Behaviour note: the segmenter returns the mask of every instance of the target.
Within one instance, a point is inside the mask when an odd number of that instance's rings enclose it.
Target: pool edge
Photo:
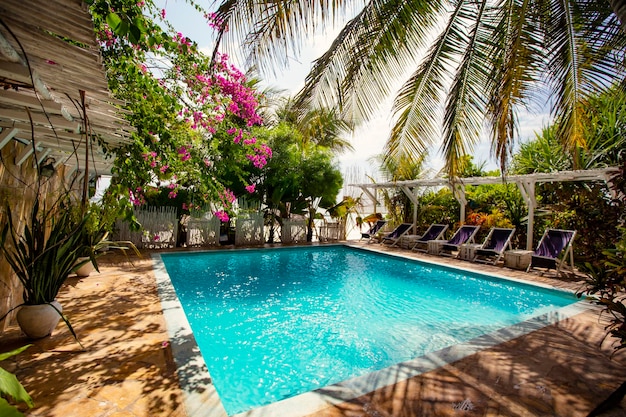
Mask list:
[[[173,357],[176,365],[176,371],[184,398],[183,402],[188,417],[228,417],[217,392],[213,384],[207,367],[194,337],[189,323],[166,270],[160,254],[152,254],[153,266],[157,287]]]

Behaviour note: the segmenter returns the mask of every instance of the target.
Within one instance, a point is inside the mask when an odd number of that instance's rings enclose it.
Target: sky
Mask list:
[[[393,97],[389,97],[381,106],[377,114],[368,122],[356,128],[351,137],[347,138],[355,150],[338,156],[342,172],[353,171],[358,173],[377,176],[372,164],[368,159],[383,152],[384,146],[389,134],[392,120],[391,109]],[[263,73],[262,77],[266,86],[286,90],[289,95],[295,95],[301,88],[314,60],[324,53],[341,27],[328,29],[325,33],[320,33],[311,38],[303,47],[299,56],[292,59],[288,68],[275,76]],[[156,0],[157,7],[165,8],[167,20],[184,35],[198,43],[201,49],[211,52],[212,40],[212,32],[201,15],[183,0]],[[519,119],[519,141],[523,142],[533,138],[535,133],[549,122],[548,113],[534,114],[522,112]],[[485,169],[492,170],[498,168],[497,162],[490,156],[490,144],[486,133],[473,152],[475,164],[485,162]],[[436,171],[444,165],[439,151],[439,145],[435,145],[426,167]],[[398,87],[400,87],[402,80],[398,80]],[[244,70],[238,63],[233,62]]]

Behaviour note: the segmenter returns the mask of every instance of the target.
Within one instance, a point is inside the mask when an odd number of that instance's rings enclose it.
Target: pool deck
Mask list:
[[[147,253],[143,258],[129,263],[121,256],[107,255],[101,261],[101,272],[82,279],[70,278],[58,298],[83,344],[84,350],[74,341],[66,327],[61,322],[51,337],[35,341],[28,341],[14,324],[0,335],[0,353],[33,342],[31,347],[19,355],[2,362],[0,366],[16,375],[34,399],[36,408],[21,408],[27,416],[50,417],[96,416],[109,417],[200,416],[212,414],[206,407],[188,413],[179,381],[156,284],[152,258]],[[379,389],[349,401],[341,402],[308,414],[308,417],[344,417],[361,416],[384,417],[471,416],[584,416],[626,380],[626,355],[620,354],[610,357],[613,351],[610,340],[604,340],[604,327],[597,310],[593,308],[554,324],[486,349],[435,369]],[[582,285],[581,279],[555,279],[553,275],[541,276],[499,267],[478,264],[371,244],[357,243],[368,248],[485,272],[577,291]],[[626,400],[601,416],[626,416]],[[270,412],[254,412],[253,416],[271,416]]]

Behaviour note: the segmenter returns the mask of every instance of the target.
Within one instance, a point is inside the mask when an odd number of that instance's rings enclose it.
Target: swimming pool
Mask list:
[[[320,246],[291,248],[224,251],[161,255],[162,259],[190,325],[222,404],[230,416],[250,409],[371,373],[451,347],[530,319],[543,316],[578,300],[571,294],[396,257],[343,246]]]

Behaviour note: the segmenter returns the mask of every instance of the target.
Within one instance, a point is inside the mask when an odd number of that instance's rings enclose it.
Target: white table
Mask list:
[[[476,250],[482,246],[482,244],[462,244],[459,249],[459,252],[458,257],[463,260],[472,261],[474,258]]]
[[[430,254],[435,255],[439,255],[441,251],[442,246],[446,243],[447,243],[447,240],[431,240],[427,242],[427,253]]]
[[[521,270],[525,270],[529,266],[533,252],[528,250],[509,250],[504,253],[504,265],[509,268]]]
[[[415,243],[420,236],[421,235],[405,235],[400,237],[399,246],[404,249],[411,249],[415,244]]]

